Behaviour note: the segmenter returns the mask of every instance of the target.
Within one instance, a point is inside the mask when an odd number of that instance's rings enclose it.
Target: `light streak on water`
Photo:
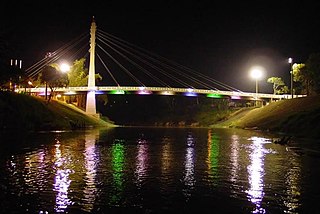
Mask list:
[[[184,180],[185,189],[183,189],[183,192],[186,197],[186,200],[188,200],[191,195],[192,191],[195,187],[196,179],[195,181],[194,172],[194,148],[192,147],[187,147],[186,150],[186,152],[184,164],[185,169],[184,171],[184,175],[183,182]],[[192,136],[188,135],[187,142],[187,144],[190,143],[191,140],[193,142],[190,144],[194,145],[195,144],[195,140]]]
[[[230,181],[234,183],[238,181],[239,179],[240,164],[239,163],[239,137],[236,135],[232,135],[231,138],[232,141],[231,142],[230,159],[231,163],[231,169],[230,176],[231,174]]]
[[[208,156],[207,160],[208,170],[209,177],[211,181],[215,185],[217,185],[218,177],[218,165],[219,147],[219,138],[211,132],[213,131],[209,129],[208,134]]]
[[[124,177],[123,179],[124,173],[124,164],[125,160],[124,155],[124,147],[125,146],[120,143],[114,143],[112,147],[112,165],[113,185],[114,191],[112,196],[111,197],[111,203],[112,205],[116,205],[120,202],[122,193],[123,191],[123,183]]]
[[[73,204],[73,203],[68,197],[68,193],[71,181],[69,177],[72,172],[73,171],[67,168],[69,164],[72,161],[67,157],[63,157],[60,148],[60,143],[58,140],[55,145],[55,166],[56,170],[53,189],[56,193],[56,197],[55,204],[54,208],[57,213],[61,212],[65,212],[68,206]]]
[[[83,191],[84,193],[84,202],[85,200],[84,209],[85,211],[89,212],[93,209],[93,205],[97,194],[96,181],[95,182],[97,172],[96,171],[96,166],[99,161],[97,156],[96,151],[95,141],[97,137],[96,137],[95,133],[91,134],[86,134],[85,137],[85,149],[84,153],[85,163],[85,168],[86,172],[85,179],[86,185]]]
[[[139,139],[137,149],[138,147],[138,152],[136,158],[136,170],[135,168],[136,182],[139,187],[140,187],[143,181],[147,176],[148,164],[148,144],[146,140],[140,140]]]
[[[248,140],[251,140],[252,142],[249,149],[252,152],[249,154],[250,162],[249,166],[247,167],[249,178],[249,190],[247,190],[248,197],[251,202],[255,205],[255,210],[252,211],[252,213],[265,213],[265,209],[262,206],[262,202],[264,195],[264,182],[263,177],[265,173],[264,168],[264,158],[267,151],[264,147],[264,145],[266,142],[266,138],[258,137],[252,137]]]
[[[284,205],[288,208],[287,213],[296,213],[296,211],[301,205],[300,197],[301,197],[301,168],[301,164],[298,160],[297,162],[297,157],[293,155],[293,156],[289,157],[288,160],[290,166],[285,176],[285,183],[287,187],[286,193],[287,197],[284,200]]]

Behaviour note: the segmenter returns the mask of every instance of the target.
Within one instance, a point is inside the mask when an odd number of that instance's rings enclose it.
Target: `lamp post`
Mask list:
[[[291,98],[293,98],[293,78],[292,63],[292,58],[288,58],[288,62],[290,65],[290,88]]]
[[[255,93],[256,93],[255,98],[256,102],[255,100],[255,104],[257,107],[258,91],[258,81],[262,76],[262,68],[260,67],[253,67],[250,72],[251,77],[254,79],[255,79]]]

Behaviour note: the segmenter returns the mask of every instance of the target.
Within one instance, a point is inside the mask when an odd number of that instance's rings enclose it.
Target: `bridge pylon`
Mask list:
[[[88,80],[88,89],[86,101],[86,113],[90,115],[97,116],[99,115],[96,112],[96,105],[95,88],[96,90],[95,81],[95,48],[96,42],[95,44],[96,30],[96,24],[93,16],[90,32],[91,37],[90,40],[90,51],[89,49],[90,55],[89,71]]]

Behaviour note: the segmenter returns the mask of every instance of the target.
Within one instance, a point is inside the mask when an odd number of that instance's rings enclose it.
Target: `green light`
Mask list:
[[[123,90],[113,90],[108,93],[110,94],[125,94],[125,91]]]
[[[111,203],[114,204],[118,203],[120,201],[122,192],[123,192],[123,181],[124,161],[125,163],[124,156],[124,145],[120,144],[121,143],[117,143],[112,146],[112,167],[113,171],[114,187],[114,195],[111,196]]]
[[[207,97],[212,98],[220,98],[223,97],[219,94],[207,94]]]
[[[218,177],[218,166],[219,148],[219,137],[216,135],[210,130],[208,134],[208,165],[209,169],[210,177],[212,177],[214,185],[217,185]]]

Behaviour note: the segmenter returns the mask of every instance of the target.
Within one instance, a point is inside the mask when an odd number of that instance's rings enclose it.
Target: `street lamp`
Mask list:
[[[292,64],[292,60],[293,62],[292,58],[288,58],[288,62],[290,65],[290,79],[291,77],[290,84],[290,88],[291,98],[293,98],[293,77]]]
[[[255,99],[256,101],[255,105],[257,106],[258,92],[258,80],[261,79],[263,72],[263,68],[259,66],[257,66],[253,67],[250,71],[250,74],[253,79],[255,79],[256,90],[255,94],[256,93]]]
[[[59,67],[60,67],[61,72],[65,73],[69,71],[70,70],[70,66],[66,63],[62,63]]]

